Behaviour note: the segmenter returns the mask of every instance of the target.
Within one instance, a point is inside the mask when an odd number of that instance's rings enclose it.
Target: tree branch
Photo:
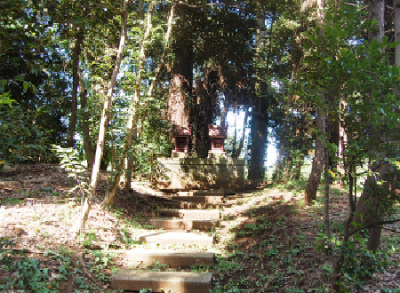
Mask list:
[[[397,219],[393,220],[388,220],[371,222],[350,232],[348,236],[349,237],[361,230],[368,228],[370,228],[386,224],[390,224],[395,223],[400,221],[400,219]]]

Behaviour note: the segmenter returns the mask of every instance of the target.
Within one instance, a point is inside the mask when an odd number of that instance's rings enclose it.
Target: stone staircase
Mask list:
[[[208,293],[212,285],[212,273],[196,273],[185,270],[193,266],[205,265],[211,267],[214,262],[215,256],[214,252],[195,250],[187,247],[196,246],[209,247],[215,243],[215,233],[211,233],[219,224],[221,213],[217,208],[223,207],[225,194],[232,194],[232,192],[216,191],[195,191],[191,192],[178,192],[176,196],[172,197],[171,205],[172,209],[166,209],[158,211],[158,216],[150,221],[152,225],[163,229],[143,235],[139,238],[142,243],[153,245],[151,249],[136,248],[126,253],[127,263],[150,265],[154,264],[165,265],[177,271],[155,271],[132,269],[125,269],[112,274],[111,289],[121,289],[127,291],[138,291],[144,288],[150,289],[154,292],[191,293]],[[184,247],[184,249],[169,248],[171,246]]]

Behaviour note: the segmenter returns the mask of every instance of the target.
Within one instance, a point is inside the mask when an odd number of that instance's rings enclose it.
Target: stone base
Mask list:
[[[156,186],[160,189],[186,190],[201,189],[223,189],[244,190],[244,167],[245,161],[242,159],[235,159],[218,157],[220,158],[159,158],[158,160],[162,166],[161,175],[169,178],[165,180],[156,180]]]
[[[227,156],[226,152],[221,152],[209,151],[208,154],[208,158],[216,158],[214,159],[222,158],[226,159],[227,157]]]
[[[171,156],[173,158],[186,158],[188,157],[188,153],[186,152],[180,152],[172,151]]]

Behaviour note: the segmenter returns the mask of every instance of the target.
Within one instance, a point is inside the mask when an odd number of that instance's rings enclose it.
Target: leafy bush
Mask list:
[[[12,106],[6,105],[0,105],[0,158],[11,164],[23,162],[34,162],[43,161],[45,157],[49,155],[49,142],[47,138],[48,134],[47,131],[38,128],[35,123],[36,115],[45,114],[40,112],[30,113],[24,112],[23,108],[17,105]]]
[[[0,291],[5,290],[22,290],[27,289],[34,293],[42,293],[59,292],[59,281],[65,280],[69,270],[65,269],[71,266],[68,258],[58,259],[61,263],[59,268],[56,272],[52,272],[50,268],[41,268],[39,260],[27,257],[24,251],[13,250],[14,242],[9,240],[8,238],[0,237],[0,269],[6,272],[6,276],[0,279]],[[55,256],[59,258],[59,254]]]

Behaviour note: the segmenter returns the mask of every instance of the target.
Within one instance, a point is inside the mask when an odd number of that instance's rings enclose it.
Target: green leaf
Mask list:
[[[25,91],[27,91],[30,85],[30,83],[25,81],[23,81],[23,87]]]
[[[15,80],[20,81],[24,81],[25,74],[19,74],[21,75],[17,75],[15,78]]]

